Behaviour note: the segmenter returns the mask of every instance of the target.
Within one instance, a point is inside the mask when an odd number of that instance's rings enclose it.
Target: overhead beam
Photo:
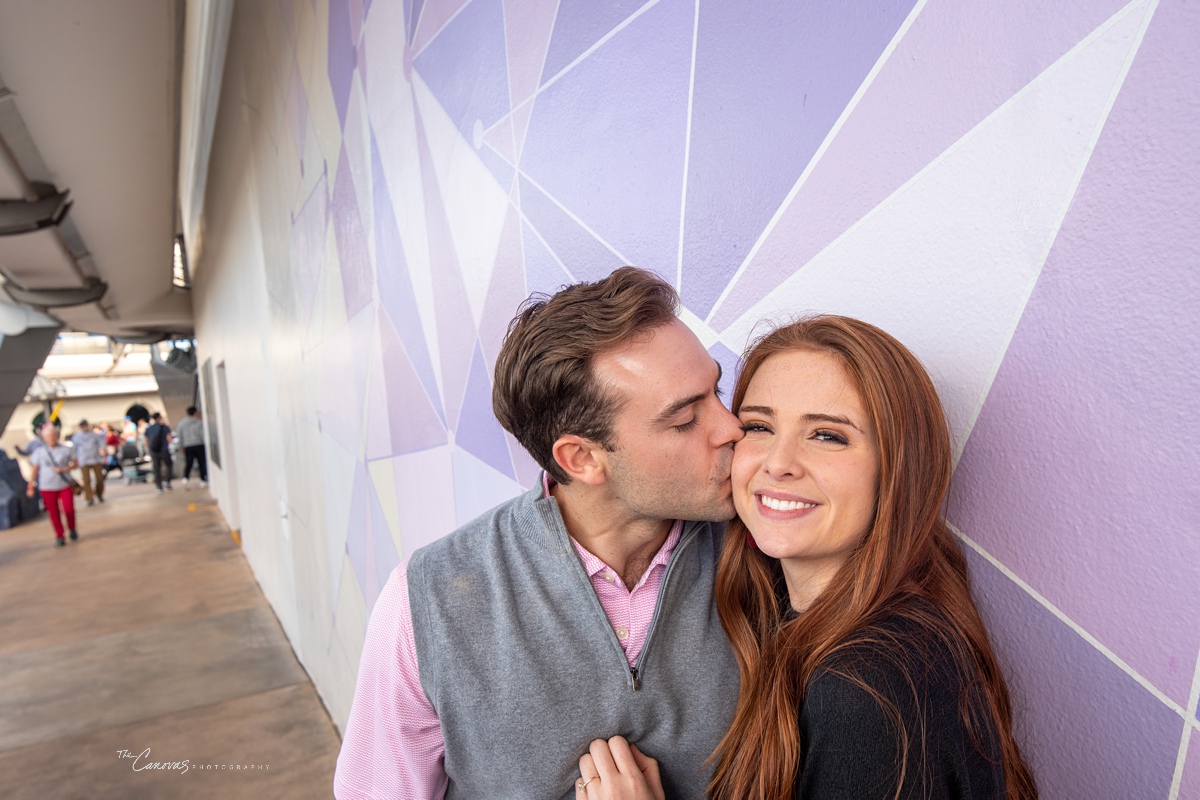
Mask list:
[[[88,277],[84,286],[80,288],[27,289],[10,282],[4,282],[3,289],[15,303],[38,308],[59,308],[83,305],[99,301],[107,291],[108,285],[96,277]]]
[[[189,0],[186,7],[184,54],[182,72],[178,192],[183,231],[188,250],[193,259],[198,259],[202,247],[200,218],[203,210],[211,147],[220,98],[220,92],[233,9],[234,0]]]
[[[0,236],[8,236],[34,232],[60,223],[71,206],[67,191],[55,193],[47,197],[32,201],[24,199],[0,199]]]

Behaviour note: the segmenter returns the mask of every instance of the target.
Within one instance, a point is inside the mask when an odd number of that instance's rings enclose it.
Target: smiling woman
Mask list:
[[[734,471],[735,502],[742,520],[751,529],[761,551],[778,560],[787,580],[792,609],[807,608],[863,539],[872,521],[879,469],[878,445],[864,407],[838,359],[826,353],[812,350],[790,350],[774,354],[761,363],[738,411],[747,435],[738,445]]]
[[[746,434],[735,450],[732,479],[738,518],[730,524],[716,587],[718,608],[740,666],[741,686],[733,725],[716,752],[711,794],[718,798],[855,797],[1037,797],[1037,787],[1014,742],[1008,691],[970,593],[965,558],[941,516],[950,478],[950,440],[938,395],[921,364],[902,344],[875,326],[845,317],[821,316],[773,330],[750,349],[732,399]]]

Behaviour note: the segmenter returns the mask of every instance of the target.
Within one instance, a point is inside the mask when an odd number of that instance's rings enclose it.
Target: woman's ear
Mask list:
[[[552,448],[552,454],[555,460],[567,475],[573,480],[577,480],[587,485],[598,486],[605,482],[607,475],[607,467],[606,450],[595,442],[589,439],[575,435],[565,435],[556,440]]]

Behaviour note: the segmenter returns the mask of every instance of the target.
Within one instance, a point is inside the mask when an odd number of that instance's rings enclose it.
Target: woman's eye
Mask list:
[[[827,430],[819,430],[814,433],[813,437],[819,441],[823,441],[836,443],[844,445],[849,441],[842,435],[836,432]]]
[[[742,425],[742,429],[744,433],[761,432],[769,432],[769,429],[764,424],[757,422],[750,422]]]

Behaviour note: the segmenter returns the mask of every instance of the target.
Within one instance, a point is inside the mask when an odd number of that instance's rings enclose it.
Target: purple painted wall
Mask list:
[[[969,550],[978,596],[1017,697],[1019,731],[1047,798],[1200,797],[1200,743],[1193,741],[1200,684],[1200,455],[1200,316],[1200,6],[1190,0],[1029,0],[739,3],[728,0],[285,0],[237,5],[205,238],[229,243],[204,254],[195,268],[203,355],[227,363],[235,405],[276,397],[282,413],[227,445],[241,485],[281,462],[282,474],[223,500],[278,494],[288,527],[246,505],[240,512],[252,565],[288,579],[265,585],[300,653],[339,722],[345,717],[366,614],[398,559],[536,480],[536,468],[490,413],[490,369],[507,322],[526,293],[601,276],[624,262],[653,268],[680,288],[688,321],[729,374],[759,320],[817,309],[861,316],[897,334],[928,364],[946,403],[959,454],[949,517]]]

